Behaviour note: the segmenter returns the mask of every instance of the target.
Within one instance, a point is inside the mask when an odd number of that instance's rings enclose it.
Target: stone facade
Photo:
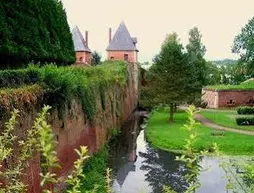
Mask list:
[[[212,108],[235,107],[238,106],[254,106],[254,91],[249,91],[229,90],[221,90],[217,91],[215,90],[203,89],[202,92],[202,101],[206,103],[207,103],[207,107]]]

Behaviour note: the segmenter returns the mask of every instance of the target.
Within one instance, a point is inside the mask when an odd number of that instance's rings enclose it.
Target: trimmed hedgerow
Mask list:
[[[238,114],[248,115],[249,114],[254,114],[254,107],[246,106],[240,106],[242,107],[238,107],[236,110]]]
[[[236,123],[239,125],[254,125],[254,116],[250,117],[236,117]]]

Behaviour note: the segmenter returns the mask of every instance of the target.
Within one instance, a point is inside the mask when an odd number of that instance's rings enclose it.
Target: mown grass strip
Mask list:
[[[168,120],[169,115],[167,111],[159,110],[161,111],[154,111],[151,115],[148,122],[146,133],[148,140],[154,147],[162,149],[169,151],[176,151],[178,152],[183,150],[183,147],[186,143],[185,139],[188,137],[188,132],[180,128],[186,123],[186,113],[183,111],[178,111],[175,115],[175,123],[169,123]],[[195,148],[197,151],[207,149],[212,149],[212,144],[216,142],[219,146],[221,151],[226,154],[233,155],[254,155],[254,137],[252,136],[243,135],[230,132],[227,132],[222,136],[213,135],[212,132],[214,131],[202,125],[197,127],[198,139],[195,144]]]

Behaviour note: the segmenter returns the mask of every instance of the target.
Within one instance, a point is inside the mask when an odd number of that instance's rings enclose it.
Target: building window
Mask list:
[[[79,60],[79,62],[83,62],[83,57],[80,57]]]
[[[114,60],[114,57],[109,58],[112,60]]]
[[[236,104],[235,103],[231,98],[227,103],[227,104],[232,105]]]
[[[247,104],[252,105],[254,104],[254,100],[253,99],[249,99],[249,102],[248,100]]]
[[[124,54],[124,60],[127,61],[128,61],[128,54]]]

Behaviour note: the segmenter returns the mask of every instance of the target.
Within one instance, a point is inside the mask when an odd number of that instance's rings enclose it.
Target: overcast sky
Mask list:
[[[106,48],[108,44],[108,28],[111,27],[114,33],[121,21],[125,22],[132,36],[136,36],[138,39],[139,58],[140,62],[151,61],[154,56],[159,52],[161,44],[165,38],[166,34],[176,32],[185,46],[188,42],[188,31],[196,25],[203,35],[203,42],[207,49],[206,58],[209,60],[214,60],[228,58],[236,59],[238,56],[231,53],[231,47],[235,36],[239,33],[241,29],[254,15],[254,0],[163,0],[62,0],[66,10],[70,27],[77,25],[84,34],[85,30],[89,30],[89,46],[91,50],[96,50],[105,57],[106,55]]]

